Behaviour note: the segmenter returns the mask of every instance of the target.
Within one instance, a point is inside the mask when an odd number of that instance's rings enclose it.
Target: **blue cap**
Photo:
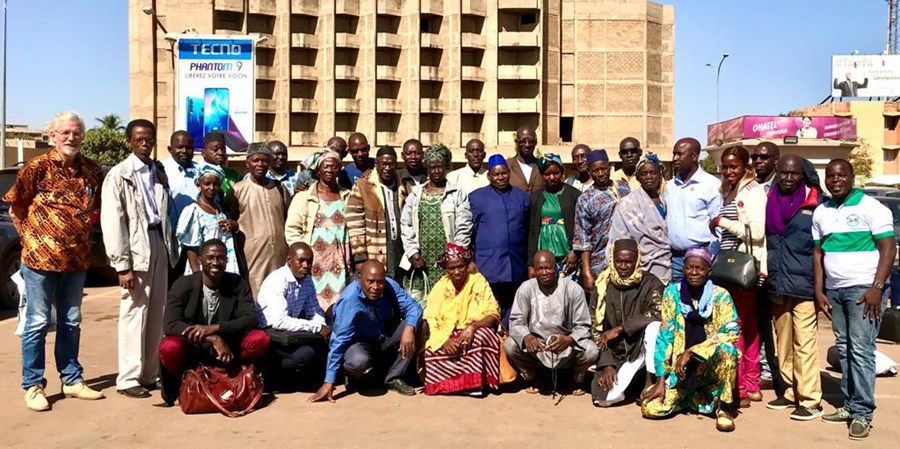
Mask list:
[[[596,149],[598,150],[593,150],[588,153],[587,158],[587,162],[589,165],[595,162],[600,161],[609,161],[607,153],[604,149]]]
[[[489,170],[496,166],[500,165],[504,165],[504,166],[508,165],[505,158],[500,154],[493,154],[488,160],[488,168]]]

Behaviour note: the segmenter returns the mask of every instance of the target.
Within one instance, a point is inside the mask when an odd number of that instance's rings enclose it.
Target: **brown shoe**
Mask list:
[[[716,412],[716,429],[721,432],[731,432],[735,430],[734,418],[731,413],[721,409]]]
[[[752,401],[755,402],[760,402],[763,400],[763,396],[761,392],[759,391],[753,391],[755,392],[750,392],[747,397]]]
[[[740,399],[739,407],[742,408],[750,408],[751,404],[751,399],[748,397],[744,397]]]

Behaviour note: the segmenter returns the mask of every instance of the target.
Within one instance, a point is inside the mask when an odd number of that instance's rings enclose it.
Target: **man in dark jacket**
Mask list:
[[[184,372],[198,362],[221,365],[261,360],[268,351],[270,338],[264,331],[257,329],[257,310],[247,282],[238,275],[225,272],[226,259],[226,246],[221,240],[213,239],[205,242],[201,248],[201,272],[179,279],[169,291],[164,316],[164,337],[159,348],[163,387],[162,397],[168,407],[173,405],[180,387],[180,381]]]
[[[629,391],[636,397],[641,391],[647,377],[639,374],[645,371],[650,375],[654,375],[654,358],[655,346],[660,324],[660,305],[665,286],[656,276],[639,268],[640,255],[637,242],[631,238],[614,241],[612,263],[601,273],[597,292],[601,295],[596,313],[595,334],[600,353],[592,386],[593,404],[599,407],[609,407],[624,400]]]
[[[794,408],[791,419],[805,421],[815,419],[823,413],[820,405],[822,394],[819,375],[817,335],[817,313],[814,300],[813,275],[813,252],[814,244],[811,232],[813,212],[824,200],[817,173],[810,162],[796,155],[783,155],[776,165],[775,184],[770,191],[766,212],[766,232],[768,256],[768,276],[767,283],[775,328],[779,367],[785,386],[784,395],[768,403],[767,408],[775,410]]]

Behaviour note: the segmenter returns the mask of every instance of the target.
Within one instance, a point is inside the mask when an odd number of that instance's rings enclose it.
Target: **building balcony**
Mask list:
[[[295,64],[291,66],[291,79],[300,80],[310,80],[314,81],[319,79],[319,73],[318,68],[314,66]],[[259,72],[256,73],[259,75]]]
[[[484,140],[484,136],[480,133],[476,132],[462,132],[461,135],[461,142],[464,144],[473,139]]]
[[[461,7],[461,12],[464,14],[476,15],[484,17],[487,11],[486,4],[486,0],[462,0]]]
[[[399,68],[398,67],[386,65],[377,65],[376,68],[376,78],[380,80],[401,81],[402,79]]]
[[[400,145],[402,138],[399,133],[395,132],[384,131],[376,132],[376,145]]]
[[[441,143],[441,137],[440,133],[436,132],[420,132],[420,139],[426,148],[432,144]]]
[[[360,106],[360,100],[356,99],[340,98],[335,98],[335,113],[359,113]]]
[[[319,0],[291,0],[291,13],[296,14],[304,14],[310,16],[319,16]]]
[[[291,144],[294,145],[317,146],[321,146],[321,140],[316,132],[294,131],[290,132],[291,138]]]
[[[334,69],[335,79],[342,80],[358,80],[359,76],[357,68],[354,66],[340,65],[336,65]]]
[[[444,47],[443,40],[439,34],[429,33],[421,33],[420,38],[420,46],[423,48],[434,48],[439,49]]]
[[[358,35],[349,33],[339,32],[335,34],[335,46],[339,48],[360,48],[360,40]]]
[[[501,113],[539,113],[538,100],[536,99],[520,98],[502,98],[498,100],[498,111]]]
[[[276,4],[277,0],[249,0],[248,5],[248,12],[252,14],[276,15]]]
[[[499,33],[498,46],[502,48],[535,48],[539,46],[539,37],[538,33],[532,32],[519,32],[505,31]]]
[[[244,13],[244,4],[243,0],[215,0],[214,5],[214,9],[218,11],[223,11]]]
[[[483,35],[475,33],[467,32],[463,32],[461,35],[461,44],[462,48],[467,49],[486,49],[486,39]]]
[[[535,10],[540,9],[540,0],[498,0],[498,9],[526,10]]]
[[[256,77],[260,79],[273,80],[276,78],[277,69],[274,66],[258,65],[256,67]]]
[[[420,13],[423,14],[443,15],[443,0],[421,0],[420,9]]]
[[[297,48],[318,49],[318,40],[317,36],[313,34],[301,33],[291,33],[291,45],[293,48]]]
[[[256,98],[255,101],[255,108],[257,113],[276,113],[276,100],[272,99],[264,99]]]
[[[515,145],[515,139],[516,131],[498,131],[498,137],[497,141],[498,145]]]
[[[461,66],[461,77],[463,81],[468,81],[485,82],[485,71],[483,68],[474,66]]]
[[[233,28],[223,27],[220,26],[215,28],[213,34],[220,35],[242,35],[245,33],[239,28],[231,29]]]
[[[391,48],[398,49],[402,47],[402,41],[401,36],[391,33],[387,33],[383,32],[381,33],[377,33],[376,38],[376,43],[377,47],[382,48]]]
[[[335,14],[341,14],[359,16],[359,0],[335,0]]]
[[[262,37],[266,37],[266,39],[261,42],[256,43],[257,47],[268,48],[275,49],[277,43],[275,38],[273,34],[267,33],[255,33]]]
[[[420,101],[420,113],[430,113],[441,114],[445,112],[446,108],[446,101],[438,99],[428,98],[421,98]]]
[[[403,0],[379,0],[377,3],[377,14],[383,14],[395,16],[401,16],[402,10]]]
[[[318,101],[316,99],[302,98],[291,98],[291,113],[318,113],[319,109],[318,105]]]
[[[432,66],[421,66],[420,71],[420,76],[421,80],[430,81],[443,81],[443,76],[442,76],[440,67]]]
[[[479,99],[463,98],[461,102],[461,112],[464,114],[485,114],[485,104],[483,100]]]
[[[539,80],[539,66],[523,65],[505,65],[503,66],[498,66],[498,79],[507,80]]]
[[[376,113],[385,113],[398,114],[402,113],[403,109],[402,105],[401,100],[388,98],[377,98],[376,101]]]

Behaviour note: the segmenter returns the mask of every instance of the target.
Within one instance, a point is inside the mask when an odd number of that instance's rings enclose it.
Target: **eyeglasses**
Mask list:
[[[143,137],[137,138],[139,137],[135,137],[131,139],[134,142],[139,143],[143,143],[152,144],[156,142],[156,139],[153,137]]]
[[[619,153],[624,154],[634,154],[638,153],[642,151],[640,148],[635,148],[637,149],[625,149],[619,150]]]
[[[764,160],[762,161],[768,160],[772,157],[771,155],[761,154],[754,154],[750,156],[751,160],[755,161],[758,160]]]

